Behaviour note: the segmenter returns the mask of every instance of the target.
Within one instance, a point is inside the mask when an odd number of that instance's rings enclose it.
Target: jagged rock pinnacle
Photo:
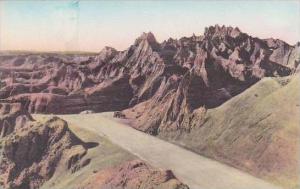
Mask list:
[[[160,44],[157,41],[155,37],[152,32],[143,32],[141,36],[137,38],[134,44],[135,45],[137,46],[138,45],[142,43],[142,42],[146,42],[147,46],[149,45],[153,50],[155,50],[159,49]]]
[[[232,28],[234,27],[228,26],[228,27],[224,25],[220,26],[217,24],[214,26],[206,27],[205,30],[204,35],[207,37],[215,36],[217,35],[221,36],[225,36],[227,35],[235,38],[236,37],[240,35],[242,33],[238,27]]]
[[[141,36],[137,38],[135,43],[137,44],[141,42],[142,41],[146,41],[150,43],[151,44],[156,44],[157,42],[156,38],[155,37],[152,32],[143,32]]]
[[[98,56],[99,59],[103,61],[106,61],[110,59],[116,55],[117,51],[117,50],[111,47],[105,46],[100,52]]]

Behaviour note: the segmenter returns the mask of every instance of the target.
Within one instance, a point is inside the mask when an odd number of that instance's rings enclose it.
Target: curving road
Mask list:
[[[95,114],[58,115],[67,121],[80,127],[106,136],[114,143],[129,151],[152,165],[152,166],[172,170],[178,179],[187,184],[192,189],[276,189],[277,187],[262,180],[240,171],[236,169],[204,157],[175,145],[138,131],[113,118],[112,113],[99,113]],[[33,115],[37,118],[44,115]]]

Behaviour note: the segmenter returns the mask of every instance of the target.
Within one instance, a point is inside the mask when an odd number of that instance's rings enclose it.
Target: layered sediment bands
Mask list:
[[[131,99],[133,94],[131,86],[129,85],[129,81],[128,77],[122,77],[118,78],[115,78],[111,80],[103,82],[101,84],[85,89],[85,91],[78,91],[78,93],[74,93],[69,95],[62,95],[46,93],[31,93],[16,95],[8,98],[8,100],[13,101],[20,101],[24,104],[24,108],[33,113],[43,112],[44,113],[54,113],[58,114],[61,113],[65,114],[70,113],[79,113],[85,110],[90,110],[98,112],[120,110],[128,107],[128,104]]]
[[[75,113],[88,109],[96,111],[119,110],[130,107],[153,98],[164,83],[172,77],[183,78],[189,78],[191,87],[185,92],[187,97],[192,109],[202,106],[212,108],[217,106],[239,93],[265,76],[285,76],[295,71],[299,63],[299,44],[292,46],[280,40],[269,39],[263,40],[249,36],[236,28],[221,26],[212,26],[206,29],[203,36],[184,37],[180,39],[171,39],[158,43],[152,33],[143,33],[126,51],[118,51],[110,47],[106,47],[97,55],[69,55],[44,53],[0,54],[0,99],[19,99],[27,101],[28,109],[31,112],[58,113]],[[108,92],[102,92],[103,85],[110,89],[104,89]],[[95,91],[94,95],[89,91]],[[173,90],[182,90],[177,88]]]

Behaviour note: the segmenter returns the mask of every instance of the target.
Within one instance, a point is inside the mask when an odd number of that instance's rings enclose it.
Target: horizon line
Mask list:
[[[106,45],[102,46],[104,47],[98,50],[48,50],[28,49],[1,49],[1,46],[0,49],[0,53],[6,52],[17,53],[17,52],[24,53],[58,53],[73,54],[77,53],[82,54],[86,53],[87,54],[95,54],[101,52],[104,48],[109,47],[114,49],[117,51],[121,52],[126,50],[135,42],[133,41],[129,46],[122,50],[120,50],[112,46]],[[236,28],[240,30],[241,33],[243,33],[253,38],[257,38],[261,40],[265,40],[269,39],[278,40],[282,41],[290,46],[294,46],[300,43],[300,39],[299,39],[293,44],[290,43],[284,40],[279,38],[269,37],[265,38],[261,38],[257,36],[253,36],[250,34],[239,29],[240,28],[238,26],[224,25],[214,24],[216,25],[211,25],[204,28],[205,29],[211,27],[217,27],[215,26],[224,27],[222,26]],[[178,38],[170,37],[161,41],[157,41],[158,43],[162,43],[170,39],[177,40],[179,40],[186,37],[188,38],[193,36],[194,34],[197,38],[198,37],[204,36],[204,31],[203,34],[199,35],[195,35],[195,33],[191,34],[191,36],[183,36]],[[137,38],[136,36],[135,40],[137,39],[144,34],[151,33],[153,34],[156,40],[157,40],[154,33],[151,31],[147,31],[149,32],[141,32],[141,33]]]

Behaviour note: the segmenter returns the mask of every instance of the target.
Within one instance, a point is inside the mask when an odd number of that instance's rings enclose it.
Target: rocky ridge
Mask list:
[[[177,40],[171,38],[159,44],[152,33],[143,33],[126,51],[118,51],[110,47],[106,47],[97,55],[71,55],[35,53],[21,54],[0,54],[0,99],[25,102],[30,113],[78,113],[85,110],[92,110],[97,112],[121,110],[145,101],[156,96],[161,99],[170,91],[178,91],[176,97],[178,104],[182,104],[180,96],[184,96],[184,100],[191,109],[202,106],[209,108],[218,106],[225,101],[238,94],[260,79],[266,76],[281,76],[288,75],[295,71],[299,63],[299,45],[291,46],[282,41],[272,39],[262,40],[248,35],[235,28],[216,25],[206,28],[203,36],[184,37]],[[183,94],[188,92],[188,96]]]

